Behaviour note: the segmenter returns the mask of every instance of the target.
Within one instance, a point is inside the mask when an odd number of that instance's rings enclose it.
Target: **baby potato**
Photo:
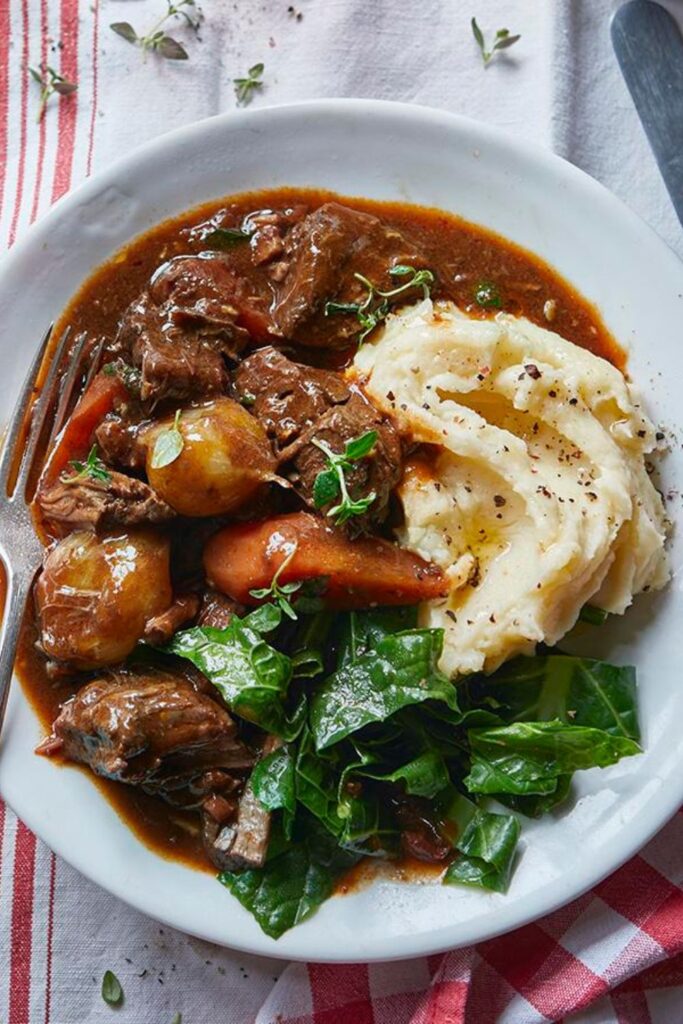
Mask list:
[[[256,494],[261,484],[273,474],[276,464],[269,440],[261,423],[237,402],[228,398],[219,398],[199,406],[189,408],[150,427],[145,434],[147,450],[146,465],[148,480],[160,496],[180,514],[190,517],[200,517],[233,512]],[[182,442],[178,439],[179,453],[164,465],[159,465],[157,442],[161,433],[175,430],[181,434]]]
[[[118,663],[126,658],[142,635],[146,621],[167,609],[172,601],[168,540],[150,530],[139,529],[100,539],[91,531],[76,531],[62,540],[48,552],[34,590],[38,615],[41,647],[49,657],[66,662],[81,670]]]

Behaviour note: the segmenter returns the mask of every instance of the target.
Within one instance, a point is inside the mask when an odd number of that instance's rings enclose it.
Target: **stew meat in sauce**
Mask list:
[[[355,351],[360,329],[355,309],[367,296],[367,282],[388,292],[426,270],[433,298],[450,298],[474,316],[489,316],[499,308],[525,316],[620,364],[621,355],[590,305],[538,259],[498,237],[444,213],[402,205],[340,199],[320,192],[283,190],[242,196],[193,211],[135,241],[93,275],[66,310],[61,325],[106,342],[101,368],[73,412],[47,463],[36,496],[36,513],[49,546],[35,590],[35,611],[25,622],[18,665],[25,686],[50,733],[38,751],[89,767],[119,811],[143,839],[164,855],[180,857],[198,866],[235,869],[264,863],[270,818],[249,787],[252,766],[281,742],[232,715],[213,686],[186,662],[153,652],[181,628],[195,624],[222,627],[256,601],[249,591],[266,587],[287,555],[280,581],[316,579],[321,598],[334,608],[418,602],[443,593],[441,572],[391,542],[392,499],[408,447],[395,428],[341,372]],[[370,431],[377,437],[369,455],[350,464],[346,477],[351,498],[374,493],[374,500],[346,522],[332,527],[313,485],[328,463],[318,441],[337,451]],[[397,784],[385,794],[399,821],[405,855],[440,864],[449,852],[420,798],[406,797]],[[395,301],[418,301],[422,289],[407,287]]]

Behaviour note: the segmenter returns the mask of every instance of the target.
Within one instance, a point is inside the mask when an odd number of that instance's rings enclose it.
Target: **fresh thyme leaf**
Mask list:
[[[433,272],[427,269],[416,270],[413,266],[398,264],[388,268],[388,273],[391,278],[411,278],[395,288],[385,291],[378,289],[373,282],[358,272],[353,275],[367,290],[367,295],[361,303],[327,301],[324,308],[325,316],[344,314],[355,314],[362,329],[357,338],[358,345],[362,344],[368,336],[389,314],[391,305],[389,300],[395,298],[412,289],[422,288],[424,298],[428,298],[435,279]]]
[[[270,586],[266,588],[257,588],[249,591],[250,595],[258,600],[270,600],[288,617],[294,621],[298,619],[297,613],[294,609],[289,598],[302,587],[302,582],[291,582],[280,586],[279,580],[282,574],[294,557],[297,547],[293,545],[273,576]]]
[[[334,519],[336,525],[342,525],[351,518],[364,514],[376,498],[376,493],[372,491],[364,497],[355,500],[349,495],[345,475],[352,467],[353,463],[361,460],[370,454],[377,440],[377,431],[370,431],[346,442],[344,452],[336,453],[323,441],[313,437],[312,442],[326,456],[328,467],[317,474],[313,488],[313,498],[315,507],[320,508],[328,504],[341,494],[341,501],[327,512],[328,516]]]
[[[145,52],[156,52],[162,57],[169,60],[187,60],[189,56],[184,46],[174,38],[166,34],[162,27],[170,18],[180,17],[197,33],[203,16],[200,9],[196,4],[195,0],[167,0],[167,9],[163,15],[145,35],[140,36],[129,22],[111,23],[109,27],[114,32],[133,45],[139,46]]]
[[[474,298],[478,305],[486,309],[501,308],[503,304],[501,296],[497,286],[493,283],[488,281],[482,281],[477,284],[474,293]]]
[[[110,29],[130,43],[135,44],[137,43],[138,39],[137,33],[131,24],[127,22],[110,23]]]
[[[167,35],[163,35],[155,47],[162,57],[171,60],[188,60],[188,54],[184,47],[178,41]]]
[[[108,969],[103,976],[101,991],[102,999],[109,1005],[115,1007],[121,1005],[123,998],[123,989],[116,975]]]
[[[264,70],[264,63],[257,63],[249,69],[246,77],[236,78],[232,80],[235,88],[235,94],[238,105],[245,106],[252,102],[254,91],[263,87],[262,77]]]
[[[510,47],[520,40],[521,35],[511,35],[507,28],[498,29],[496,33],[490,49],[487,48],[484,36],[477,22],[475,17],[472,17],[471,24],[473,35],[481,53],[484,66],[488,66],[496,51],[500,51]]]
[[[127,363],[121,358],[117,359],[104,365],[101,371],[108,376],[115,376],[119,378],[131,395],[139,399],[142,380],[141,371]]]
[[[178,1011],[174,1016],[171,1022],[171,1024],[182,1024],[182,1014]]]
[[[152,469],[159,469],[168,466],[178,458],[184,448],[184,439],[180,429],[181,410],[177,409],[175,415],[173,425],[158,434],[154,446],[150,463]]]
[[[206,244],[210,249],[225,250],[230,250],[235,246],[250,239],[253,232],[247,232],[240,229],[232,228],[216,228],[203,237],[202,244]]]
[[[77,91],[77,84],[69,81],[58,73],[51,67],[47,65],[40,65],[39,70],[29,66],[28,70],[31,77],[41,87],[39,106],[36,121],[40,122],[44,115],[49,97],[54,94],[67,97]]]
[[[97,454],[97,446],[93,445],[89,452],[85,462],[75,460],[71,460],[69,464],[75,471],[72,475],[63,477],[62,482],[72,484],[80,482],[86,479],[92,479],[98,481],[107,482],[111,479],[110,474],[105,465],[99,458]]]

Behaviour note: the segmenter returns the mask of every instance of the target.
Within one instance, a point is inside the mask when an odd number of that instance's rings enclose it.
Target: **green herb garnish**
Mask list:
[[[197,32],[199,28],[202,18],[201,10],[196,6],[195,0],[177,0],[173,2],[167,0],[167,10],[146,35],[140,36],[129,22],[118,22],[110,24],[110,29],[131,44],[139,46],[145,54],[149,52],[156,52],[162,57],[169,60],[188,60],[188,54],[183,45],[164,31],[162,27],[165,22],[172,17],[179,16],[184,19],[188,26]],[[191,8],[190,12],[185,8]]]
[[[503,304],[501,295],[497,285],[489,281],[481,281],[476,286],[474,293],[474,298],[478,305],[486,309],[500,309]]]
[[[498,29],[496,33],[490,49],[487,49],[487,45],[482,31],[477,23],[476,18],[472,16],[471,25],[473,34],[481,53],[484,66],[488,66],[495,53],[510,47],[520,40],[521,35],[511,35],[507,28]]]
[[[264,63],[257,63],[249,69],[246,77],[237,78],[233,79],[234,89],[238,105],[245,106],[251,103],[255,91],[263,87],[263,82],[261,77],[264,71]]]
[[[71,460],[68,464],[76,471],[71,475],[61,477],[64,483],[73,484],[81,482],[88,479],[106,483],[111,479],[110,473],[105,465],[98,456],[97,451],[97,446],[93,445],[88,454],[85,461]]]
[[[177,409],[175,415],[173,425],[159,433],[155,441],[150,464],[152,469],[159,469],[168,466],[178,458],[184,448],[184,439],[180,429],[181,410]]]
[[[139,398],[142,381],[142,375],[140,370],[125,362],[121,357],[102,366],[102,372],[108,376],[115,376],[119,378],[131,395]]]
[[[102,999],[109,1005],[115,1007],[120,1006],[123,1000],[123,989],[116,975],[108,969],[103,976],[101,991]]]
[[[341,501],[328,511],[327,515],[335,520],[336,525],[342,525],[352,518],[364,514],[377,497],[376,492],[372,491],[364,497],[355,500],[349,496],[345,473],[352,469],[353,463],[361,460],[370,454],[377,440],[377,431],[370,431],[347,442],[343,453],[334,453],[326,442],[314,437],[311,442],[326,455],[328,468],[318,473],[313,485],[313,499],[316,509],[327,505],[341,495]]]
[[[233,248],[237,245],[248,240],[252,237],[253,232],[248,232],[241,229],[233,228],[216,228],[203,237],[202,243],[207,245],[212,249],[227,251]]]
[[[362,328],[357,340],[360,345],[377,326],[385,320],[390,311],[390,300],[414,288],[422,288],[424,299],[429,298],[431,286],[435,279],[433,272],[427,269],[417,270],[413,267],[399,264],[390,268],[387,273],[393,278],[399,278],[411,275],[410,279],[394,289],[387,291],[380,290],[362,274],[356,272],[353,276],[367,288],[367,296],[361,303],[327,302],[324,309],[325,316],[354,313]]]
[[[31,67],[27,68],[30,74],[40,87],[40,99],[36,122],[40,122],[43,118],[49,97],[54,94],[65,96],[73,94],[78,88],[77,84],[69,81],[58,73],[51,67],[47,65],[40,65],[38,69]]]
[[[589,604],[585,604],[581,609],[579,616],[579,621],[596,626],[604,624],[608,617],[608,612],[596,606]]]
[[[298,616],[289,599],[291,595],[301,588],[303,582],[291,582],[283,585],[279,585],[279,577],[291,562],[297,552],[295,544],[282,562],[275,573],[269,587],[249,590],[251,596],[260,600],[268,600],[279,607],[283,613],[293,620],[297,620]]]

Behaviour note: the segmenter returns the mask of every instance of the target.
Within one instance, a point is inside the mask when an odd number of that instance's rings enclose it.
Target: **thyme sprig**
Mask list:
[[[507,28],[502,28],[497,30],[490,49],[488,48],[482,31],[477,22],[475,17],[472,17],[471,22],[472,32],[480,50],[484,66],[487,67],[497,51],[501,51],[510,47],[517,43],[521,37],[520,33],[512,36]]]
[[[293,620],[297,620],[298,616],[290,601],[290,597],[302,587],[302,581],[280,585],[279,579],[296,554],[297,546],[295,543],[278,568],[273,577],[269,587],[252,589],[249,592],[251,596],[259,600],[269,600],[280,608],[283,613]]]
[[[262,76],[264,71],[264,63],[257,63],[248,70],[247,76],[233,79],[234,89],[238,105],[245,106],[251,103],[254,94],[256,90],[260,90],[263,86]]]
[[[74,484],[89,479],[106,483],[112,478],[105,465],[98,455],[97,450],[97,445],[93,445],[90,450],[84,462],[77,460],[71,460],[68,464],[75,470],[72,474],[62,476],[63,483]]]
[[[422,288],[424,299],[428,298],[435,279],[433,272],[428,269],[417,270],[411,266],[399,264],[388,269],[389,276],[395,279],[411,276],[409,280],[393,289],[386,291],[379,290],[374,283],[360,273],[355,273],[354,278],[362,283],[367,289],[367,297],[361,303],[326,302],[324,310],[325,316],[341,314],[355,313],[362,329],[357,338],[359,346],[379,324],[385,320],[390,311],[391,300],[415,288]]]
[[[40,65],[38,69],[32,67],[28,68],[29,73],[40,87],[40,97],[39,106],[36,118],[37,123],[41,121],[44,115],[48,101],[51,95],[56,94],[63,96],[67,96],[76,92],[78,88],[77,84],[68,80],[63,76],[57,73],[50,65]]]
[[[368,493],[365,497],[354,499],[349,495],[346,474],[354,464],[370,454],[377,440],[377,431],[372,430],[347,442],[342,453],[335,453],[325,441],[315,438],[310,442],[326,455],[327,468],[319,472],[314,482],[313,493],[313,502],[317,509],[329,504],[340,495],[342,500],[328,510],[327,515],[334,519],[336,525],[342,525],[352,518],[364,514],[377,497],[375,490]]]
[[[188,60],[189,56],[184,46],[177,40],[165,32],[163,26],[170,18],[181,17],[196,34],[200,26],[203,16],[195,0],[167,0],[167,10],[145,35],[140,36],[129,22],[116,22],[110,24],[111,30],[133,45],[139,46],[145,52],[155,52],[167,60]]]

